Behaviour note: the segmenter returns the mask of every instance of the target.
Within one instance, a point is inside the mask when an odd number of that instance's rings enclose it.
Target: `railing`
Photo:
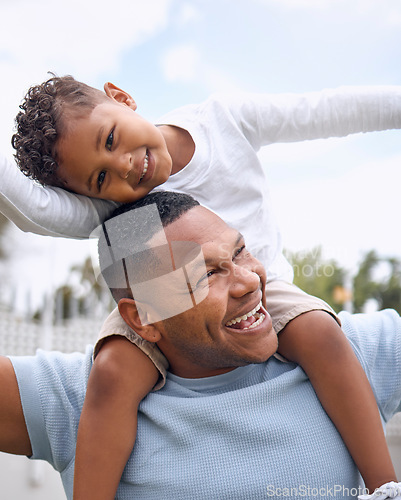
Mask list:
[[[0,354],[7,355],[32,355],[39,348],[50,350],[57,350],[65,352],[84,351],[86,345],[94,343],[102,323],[112,309],[112,302],[106,294],[102,299],[97,298],[90,301],[90,307],[86,307],[84,312],[79,314],[77,308],[72,307],[71,317],[65,320],[61,319],[62,304],[52,296],[44,299],[42,308],[36,314],[40,319],[34,319],[28,314],[14,311],[11,307],[0,304]],[[72,302],[70,298],[69,305]]]

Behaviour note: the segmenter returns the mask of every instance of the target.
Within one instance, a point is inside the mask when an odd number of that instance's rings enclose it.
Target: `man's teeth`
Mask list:
[[[226,326],[231,326],[236,324],[253,316],[256,320],[249,326],[242,329],[244,330],[251,329],[256,327],[262,323],[266,316],[262,313],[257,313],[257,312],[261,307],[262,306],[261,301],[253,310],[241,316],[235,318],[226,323]]]
[[[140,178],[141,181],[142,179],[145,175],[147,171],[148,167],[148,154],[145,155],[144,164],[144,168],[142,174]]]
[[[238,317],[233,319],[226,323],[226,326],[230,326],[234,324],[238,323],[242,320],[245,320],[250,317],[255,315],[255,313],[259,310],[261,306],[261,301],[254,309],[244,315]]]

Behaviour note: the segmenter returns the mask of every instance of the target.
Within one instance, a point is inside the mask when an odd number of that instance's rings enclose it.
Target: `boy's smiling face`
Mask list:
[[[57,144],[58,167],[57,174],[64,188],[79,194],[125,203],[142,198],[154,188],[167,181],[171,173],[172,161],[163,136],[159,129],[136,113],[136,103],[130,98],[118,103],[113,97],[97,105],[88,116],[75,118],[67,122],[67,131]]]

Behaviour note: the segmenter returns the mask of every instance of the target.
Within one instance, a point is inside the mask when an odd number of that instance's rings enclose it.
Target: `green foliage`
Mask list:
[[[392,308],[396,310],[401,314],[401,260],[393,257],[379,257],[374,250],[367,252],[363,258],[352,280],[352,293],[346,289],[345,282],[348,272],[333,260],[323,260],[321,247],[317,247],[308,252],[285,253],[294,269],[294,283],[308,293],[320,297],[332,306],[334,310],[338,312],[344,308],[346,301],[352,300],[352,312],[363,312],[364,307],[369,299],[374,299],[377,303],[379,309]]]
[[[354,311],[359,312],[363,311],[363,307],[369,299],[376,299],[379,309],[392,308],[396,310],[401,314],[401,260],[393,257],[385,258],[380,258],[375,251],[370,251],[365,256],[360,265],[357,273],[354,278],[353,289],[354,287]],[[378,268],[384,264],[388,267],[388,272],[383,274],[383,271],[380,276],[375,278]]]
[[[86,311],[87,305],[86,300],[89,294],[95,295],[99,301],[105,289],[96,279],[90,257],[88,257],[82,264],[78,265],[72,266],[70,270],[70,276],[76,275],[79,286],[69,284],[65,284],[57,288],[55,297],[56,303],[59,307],[58,312],[60,319],[67,319],[75,317],[78,315],[84,315]],[[77,294],[77,288],[81,289]]]
[[[346,298],[344,294],[339,294],[338,290],[343,289],[346,275],[346,271],[338,265],[335,260],[324,260],[322,256],[322,251],[321,247],[317,247],[307,252],[285,252],[286,256],[293,267],[294,271],[294,283],[300,288],[309,294],[314,295],[324,300],[333,307],[334,310],[338,312],[343,309]]]
[[[373,281],[373,271],[377,266],[379,259],[375,251],[373,250],[367,253],[361,263],[360,263],[358,271],[353,280],[353,302],[354,312],[362,312],[364,306],[368,299],[375,298],[378,284]]]

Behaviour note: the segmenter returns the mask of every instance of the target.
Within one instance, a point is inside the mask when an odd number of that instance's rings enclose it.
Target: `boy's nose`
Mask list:
[[[129,155],[123,155],[125,156],[121,157],[116,165],[116,171],[121,178],[126,179],[131,171],[133,166],[132,163],[131,156]]]

